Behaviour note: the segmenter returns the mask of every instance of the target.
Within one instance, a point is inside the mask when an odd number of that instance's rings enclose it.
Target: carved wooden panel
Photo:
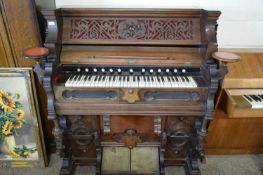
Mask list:
[[[64,29],[63,42],[66,43],[99,43],[127,43],[131,44],[142,43],[149,43],[153,44],[154,42],[162,44],[168,43],[175,44],[177,43],[186,44],[194,43],[197,44],[200,38],[200,34],[199,30],[195,30],[200,28],[200,19],[188,18],[153,18],[149,17],[145,18],[109,17],[87,17],[83,18],[79,17],[70,17],[68,18],[64,18]]]

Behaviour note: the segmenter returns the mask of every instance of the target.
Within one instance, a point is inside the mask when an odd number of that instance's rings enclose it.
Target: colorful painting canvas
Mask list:
[[[43,139],[41,129],[41,124],[36,102],[35,90],[32,82],[33,80],[33,75],[31,69],[25,69],[18,68],[14,69],[0,69],[0,165],[8,167],[25,166],[38,167],[45,166],[46,160],[45,151],[43,143]]]

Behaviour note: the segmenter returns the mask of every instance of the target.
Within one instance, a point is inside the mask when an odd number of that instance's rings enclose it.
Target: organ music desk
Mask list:
[[[45,45],[51,52],[48,56],[40,54],[40,65],[44,70],[44,74],[38,71],[39,78],[43,83],[48,99],[48,118],[54,121],[54,133],[58,153],[63,157],[63,163],[60,175],[73,174],[76,165],[96,165],[96,174],[165,174],[164,167],[174,165],[183,165],[187,175],[199,175],[198,160],[204,160],[203,147],[209,123],[212,119],[214,108],[214,96],[217,91],[219,83],[227,72],[226,63],[233,61],[225,56],[215,54],[214,59],[211,54],[217,51],[217,41],[216,36],[217,22],[220,12],[195,9],[188,10],[162,9],[56,9],[54,18],[51,13],[43,13],[47,25]],[[35,58],[35,55],[25,54],[29,58]]]

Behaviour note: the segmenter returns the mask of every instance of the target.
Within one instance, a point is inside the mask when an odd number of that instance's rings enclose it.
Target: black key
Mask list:
[[[184,76],[181,77],[183,83],[184,81],[185,83],[185,79]]]
[[[103,76],[102,79],[104,82],[106,78],[106,76]]]
[[[84,79],[85,82],[88,78],[88,76],[85,76]]]
[[[88,79],[90,81],[92,77],[93,76],[89,76]]]
[[[253,102],[253,101],[248,95],[244,95],[244,97],[247,97],[245,98],[251,102]]]
[[[167,78],[168,82],[171,82],[171,80],[169,76]]]
[[[178,80],[177,75],[175,78],[176,82],[179,82],[179,78]]]
[[[140,78],[141,77],[137,76],[137,81],[140,82]]]
[[[253,99],[257,102],[261,100],[255,95],[251,95]]]
[[[256,101],[256,97],[255,99],[254,95],[249,95],[250,98],[254,101]]]
[[[185,78],[188,83],[190,81],[187,76]]]
[[[71,81],[72,80],[74,76],[72,74],[68,79],[68,81]]]
[[[143,76],[144,82],[148,81],[146,80],[146,76]]]
[[[133,76],[133,82],[137,81],[136,80],[136,76]]]
[[[122,76],[119,76],[119,81],[122,81]]]
[[[101,81],[102,80],[102,76],[99,76],[98,81]]]
[[[159,76],[157,76],[157,81],[160,82],[161,80]]]
[[[150,79],[148,75],[147,78],[147,82],[150,82]]]
[[[150,76],[151,81],[154,82],[153,76]]]
[[[259,95],[258,95],[256,95],[257,97],[260,101],[261,103],[263,100]]]
[[[117,80],[116,79],[116,76],[113,76],[113,81]]]
[[[161,77],[161,81],[164,82],[164,79],[162,75]]]
[[[80,81],[81,77],[79,74],[77,81]]]
[[[253,96],[258,100],[256,101],[261,101],[261,99],[256,95]]]

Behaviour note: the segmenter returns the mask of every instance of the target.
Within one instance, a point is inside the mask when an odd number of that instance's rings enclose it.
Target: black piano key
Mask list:
[[[256,102],[260,101],[260,99],[255,95],[251,95]]]
[[[95,81],[97,81],[98,76],[95,76],[94,82]]]
[[[186,81],[183,75],[181,78],[183,83],[184,82]]]
[[[169,82],[171,82],[170,76],[167,76],[168,83]]]
[[[150,76],[151,81],[154,82],[154,80],[153,76]]]
[[[159,76],[157,76],[157,81],[160,82],[161,80]]]
[[[80,81],[81,77],[80,74],[77,79],[77,81]]]
[[[189,79],[186,75],[185,77],[186,81],[189,82],[191,81]]]
[[[244,97],[247,97],[245,98],[251,102],[253,102],[253,101],[248,95],[244,95]]]
[[[164,79],[162,75],[161,77],[161,81],[164,82]]]
[[[179,80],[176,76],[175,79],[177,83]]]
[[[102,76],[99,76],[98,81],[101,81],[102,80]]]
[[[88,81],[90,81],[92,77],[93,76],[89,76],[88,79]]]
[[[119,76],[119,81],[122,81],[122,76]]]
[[[140,78],[141,77],[137,76],[137,81],[140,82]]]
[[[254,95],[257,100],[260,101],[262,100],[257,96],[259,95]]]
[[[258,95],[256,95],[257,97],[260,101],[261,103],[263,100],[259,95]]]
[[[252,101],[256,101],[255,97],[252,95],[248,95],[248,98],[249,96]]]
[[[116,79],[116,76],[113,76],[113,81],[117,80]]]
[[[150,79],[148,75],[147,78],[147,82],[150,82]]]
[[[105,81],[106,77],[107,76],[103,76],[102,79],[102,81]]]

